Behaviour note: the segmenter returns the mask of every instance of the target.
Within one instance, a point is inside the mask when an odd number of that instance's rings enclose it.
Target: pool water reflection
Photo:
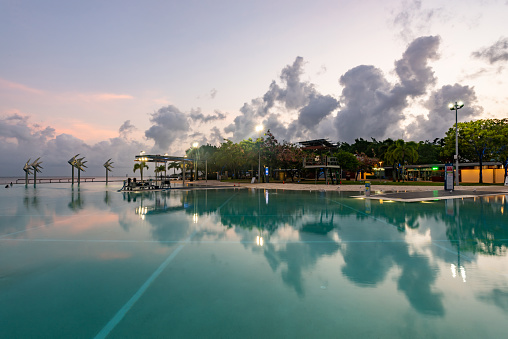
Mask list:
[[[508,237],[505,196],[450,200],[427,203],[404,203],[357,199],[348,193],[233,189],[127,193],[115,192],[119,187],[94,182],[72,189],[66,184],[41,185],[35,189],[15,186],[2,192],[0,201],[0,337],[241,337],[501,337],[506,331],[505,319],[508,314],[508,264],[506,256]]]

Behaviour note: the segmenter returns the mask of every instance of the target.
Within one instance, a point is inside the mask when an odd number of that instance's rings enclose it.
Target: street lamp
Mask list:
[[[258,182],[261,182],[260,162],[260,152],[261,144],[258,149]],[[258,132],[259,139],[261,136],[261,132],[263,129],[264,128],[263,125],[257,125],[255,128],[256,132]]]
[[[196,148],[196,153],[194,157],[195,169],[195,180],[198,181],[198,177],[197,162],[197,152],[199,152],[198,147],[198,142],[194,142],[192,145],[195,150]]]
[[[458,109],[461,109],[464,105],[463,101],[459,101],[454,103],[450,103],[448,106],[450,110],[455,110],[456,114],[456,125],[455,123],[456,131],[456,148],[455,152],[456,168],[456,176],[455,178],[456,186],[459,186],[459,169],[458,148],[458,112],[457,114]]]

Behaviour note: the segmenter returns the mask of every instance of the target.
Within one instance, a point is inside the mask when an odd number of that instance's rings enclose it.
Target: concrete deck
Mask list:
[[[445,191],[443,183],[435,186],[414,186],[384,185],[378,185],[374,182],[371,182],[371,197],[365,197],[365,185],[317,185],[313,184],[269,183],[257,183],[253,184],[247,183],[221,182],[213,180],[208,180],[208,182],[204,181],[191,182],[193,186],[224,187],[242,187],[258,189],[283,190],[332,191],[341,191],[358,192],[357,197],[373,199],[378,199],[409,202],[413,202],[476,197],[483,196],[508,195],[508,186],[456,186],[453,191]]]
[[[399,192],[379,194],[373,194],[370,196],[355,196],[367,199],[373,199],[394,201],[407,202],[416,202],[429,201],[453,199],[468,198],[473,198],[483,196],[488,196],[507,195],[508,192],[476,190],[456,190],[452,191],[438,190],[432,191],[416,191]]]

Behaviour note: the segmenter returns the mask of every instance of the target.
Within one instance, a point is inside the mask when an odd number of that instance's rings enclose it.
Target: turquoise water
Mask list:
[[[47,184],[25,189],[21,184],[0,192],[0,338],[19,338],[174,338],[427,338],[431,337],[464,338],[497,338],[506,336],[508,309],[507,202],[504,196],[423,203],[402,203],[356,199],[351,197],[358,193],[316,192],[235,189],[138,193],[117,193],[120,184],[88,183],[72,190],[68,184]]]

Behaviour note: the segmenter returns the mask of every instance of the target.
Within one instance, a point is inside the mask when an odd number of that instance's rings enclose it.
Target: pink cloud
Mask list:
[[[100,94],[96,94],[95,96],[97,99],[98,100],[102,100],[106,101],[107,100],[116,100],[129,99],[133,99],[133,96],[124,94],[123,94],[104,93]]]
[[[27,93],[36,94],[40,94],[45,93],[41,90],[37,89],[26,86],[25,85],[13,82],[0,78],[0,88],[11,90],[19,91]]]
[[[100,128],[100,125],[94,125],[86,123],[82,121],[74,121],[68,123],[64,127],[57,124],[54,126],[55,130],[55,134],[59,135],[62,134],[68,134],[73,136],[79,139],[89,142],[96,142],[113,138],[118,136],[118,130],[109,130]]]

